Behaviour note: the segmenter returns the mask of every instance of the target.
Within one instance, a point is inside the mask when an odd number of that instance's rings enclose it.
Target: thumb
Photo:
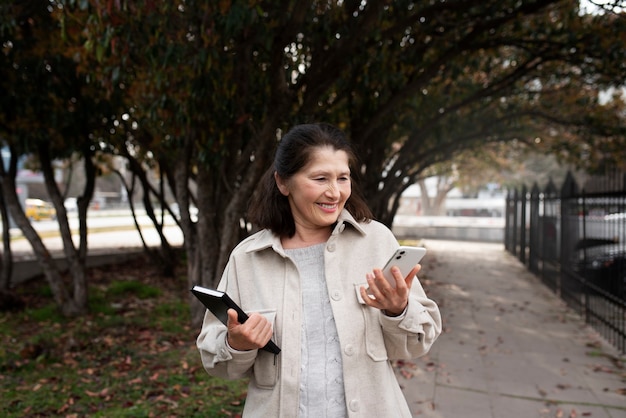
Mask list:
[[[227,314],[228,314],[227,327],[229,329],[231,329],[239,325],[240,325],[238,318],[237,312],[233,309],[228,309]]]
[[[411,271],[407,276],[405,279],[405,283],[407,284],[407,287],[410,291],[413,282],[417,275],[421,269],[421,265],[417,264]]]

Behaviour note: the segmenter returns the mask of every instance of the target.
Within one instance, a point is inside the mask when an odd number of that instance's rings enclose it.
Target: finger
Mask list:
[[[387,295],[393,292],[397,284],[391,282],[384,274],[381,269],[374,269],[373,274],[375,281],[377,287],[380,292]],[[394,266],[391,270],[392,276],[391,280],[397,281],[396,275],[401,275],[400,271],[398,267]]]
[[[409,278],[413,279],[421,270],[421,266],[420,264],[416,264],[412,270],[409,273],[406,278],[408,280]]]
[[[368,294],[376,300],[380,302],[385,298],[385,285],[389,288],[391,287],[380,271],[381,270],[376,271],[375,269],[374,273],[369,273],[365,276],[368,283]]]
[[[397,291],[398,289],[399,288],[403,288],[401,287],[406,286],[405,282],[405,278],[402,275],[401,271],[397,266],[393,266],[390,270],[394,281],[395,281],[395,285],[393,286]],[[391,288],[391,283],[390,286]]]
[[[259,314],[252,314],[246,324],[250,323],[251,328],[249,330],[250,339],[256,344],[257,344],[259,348],[264,346],[271,339],[272,333],[272,324],[263,316]]]
[[[361,286],[360,289],[360,294],[364,301],[372,300],[372,301],[376,300],[376,299],[371,288],[369,287]]]
[[[271,338],[273,334],[272,325],[268,322],[270,321],[266,321],[263,332],[260,336],[260,347],[264,346],[268,343]]]
[[[417,275],[421,270],[422,266],[418,263],[411,271],[407,277],[405,278],[405,282],[409,290],[410,290],[413,282],[417,276]]]
[[[361,286],[360,291],[361,296],[365,304],[371,307],[378,308],[376,309],[381,309],[380,303],[377,301],[369,288],[367,289],[363,286]]]
[[[400,294],[405,292],[405,288],[407,292],[410,291],[413,281],[418,273],[421,269],[421,265],[417,263],[413,268],[407,275],[406,277],[400,279],[401,275],[402,274],[394,275],[394,277],[396,280],[396,287]]]

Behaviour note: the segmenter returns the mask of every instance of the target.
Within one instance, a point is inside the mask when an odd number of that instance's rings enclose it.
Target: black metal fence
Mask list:
[[[553,291],[584,318],[586,322],[622,353],[626,352],[626,174],[614,172],[609,175],[591,179],[580,189],[572,175],[568,174],[560,190],[551,181],[542,191],[536,184],[529,190],[525,187],[508,193],[506,207],[505,249],[515,255]]]

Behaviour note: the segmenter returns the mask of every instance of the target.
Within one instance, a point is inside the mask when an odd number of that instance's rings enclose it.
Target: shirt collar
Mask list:
[[[336,225],[333,231],[333,235],[338,234],[344,231],[346,224],[348,224],[355,228],[361,235],[366,235],[365,231],[362,227],[347,210],[343,209],[339,217]]]
[[[269,248],[271,248],[278,253],[285,256],[283,248],[279,237],[269,230],[265,229],[258,232],[254,240],[245,252],[254,252]],[[338,218],[337,223],[333,230],[332,235],[340,235],[345,229],[346,225],[350,225],[358,232],[362,235],[366,235],[365,231],[362,227],[347,210],[343,209]]]

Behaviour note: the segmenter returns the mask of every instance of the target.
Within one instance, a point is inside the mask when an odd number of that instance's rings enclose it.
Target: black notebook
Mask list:
[[[209,310],[225,325],[227,325],[228,316],[227,313],[228,309],[232,308],[238,313],[238,322],[243,323],[248,319],[248,315],[224,292],[196,285],[190,290],[203,304]],[[263,349],[277,355],[281,350],[271,339]]]

